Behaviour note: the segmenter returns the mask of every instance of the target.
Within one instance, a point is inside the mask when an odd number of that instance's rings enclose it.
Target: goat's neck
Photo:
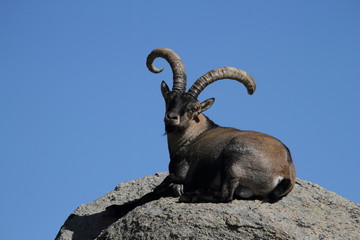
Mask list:
[[[175,131],[167,134],[169,151],[171,156],[173,156],[181,149],[185,147],[190,144],[197,137],[204,132],[210,129],[211,127],[210,120],[202,114],[201,113],[198,117],[199,121],[192,120],[187,128],[183,131],[179,132],[180,131]]]

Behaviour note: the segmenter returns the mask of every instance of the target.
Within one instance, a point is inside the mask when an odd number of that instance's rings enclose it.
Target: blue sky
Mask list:
[[[205,114],[220,125],[265,132],[282,140],[290,149],[296,164],[298,177],[318,184],[360,204],[359,122],[360,84],[360,3],[356,1],[127,1],[20,1],[1,0],[0,5],[0,180],[1,191],[0,208],[0,239],[52,239],[66,219],[79,205],[90,202],[110,191],[119,183],[167,170],[169,160],[163,123],[164,105],[160,90],[161,79],[171,85],[171,70],[164,60],[156,60],[155,65],[166,68],[163,73],[156,75],[149,72],[145,65],[146,55],[156,47],[170,47],[182,57],[187,71],[189,86],[201,75],[212,69],[225,66],[232,66],[248,71],[255,79],[258,88],[253,96],[247,95],[245,88],[234,81],[223,81],[210,85],[199,97],[200,101],[215,96],[216,102]]]

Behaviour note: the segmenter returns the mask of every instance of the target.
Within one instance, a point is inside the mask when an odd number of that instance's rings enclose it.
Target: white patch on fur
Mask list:
[[[254,195],[253,191],[248,188],[239,186],[239,187],[236,188],[235,193],[236,195],[241,197],[242,198],[246,198],[244,199],[252,197]]]
[[[278,176],[274,178],[273,183],[273,189],[285,178],[281,176]]]

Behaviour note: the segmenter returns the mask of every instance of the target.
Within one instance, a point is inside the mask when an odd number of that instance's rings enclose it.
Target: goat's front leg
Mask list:
[[[183,192],[183,184],[185,179],[183,177],[179,177],[173,174],[169,174],[163,181],[163,182],[154,189],[154,192],[160,193],[165,192],[169,189],[167,188],[172,188],[175,196],[180,196]]]
[[[156,187],[154,191],[166,191],[166,189],[171,188],[175,197],[177,197],[181,196],[184,192],[184,186],[188,172],[189,168],[189,164],[186,160],[186,158],[182,158],[182,154],[178,154],[170,158],[169,169],[170,174],[168,175],[158,187]]]

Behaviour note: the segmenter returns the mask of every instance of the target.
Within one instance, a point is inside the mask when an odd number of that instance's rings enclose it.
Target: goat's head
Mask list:
[[[166,126],[166,130],[168,133],[173,131],[176,129],[181,130],[187,128],[191,121],[199,122],[199,114],[211,107],[215,99],[213,98],[208,99],[203,102],[199,102],[195,97],[187,93],[175,91],[170,91],[166,83],[163,81],[161,85],[161,89],[166,105],[166,111],[165,115],[164,120]]]
[[[173,73],[173,87],[171,91],[164,81],[161,84],[161,91],[166,104],[165,123],[167,133],[179,129],[186,129],[191,121],[199,121],[198,115],[211,107],[215,100],[213,97],[200,103],[197,99],[200,93],[210,84],[218,80],[225,79],[231,79],[236,80],[244,84],[250,95],[255,91],[256,86],[252,77],[244,71],[231,67],[225,67],[216,69],[208,72],[198,79],[190,88],[186,93],[186,76],[184,64],[178,55],[172,50],[165,48],[159,48],[154,50],[148,55],[146,64],[149,70],[154,73],[161,73],[164,68],[158,69],[152,64],[154,60],[159,57],[164,58],[171,66]]]

